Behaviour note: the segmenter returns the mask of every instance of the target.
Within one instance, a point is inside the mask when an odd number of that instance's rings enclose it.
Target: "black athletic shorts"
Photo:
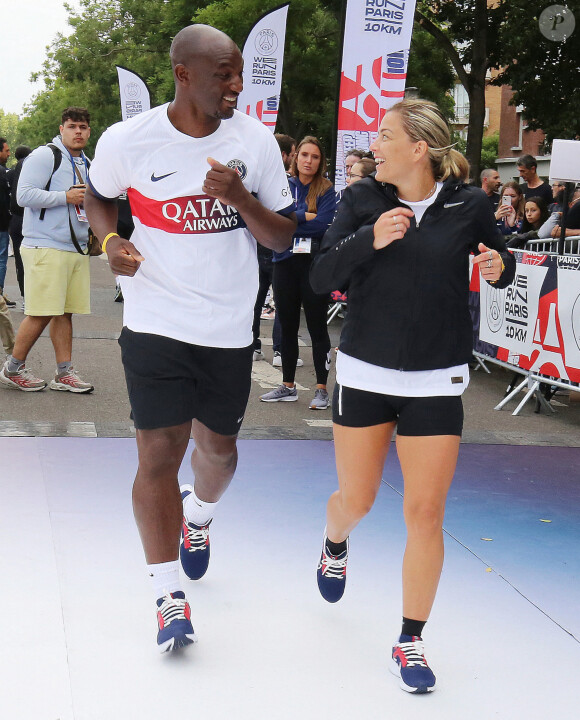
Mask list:
[[[342,386],[337,383],[334,389],[333,406],[333,422],[339,425],[349,427],[367,427],[395,421],[397,425],[397,434],[403,436],[461,435],[463,424],[463,408],[461,396],[404,397],[380,394]]]
[[[123,326],[119,340],[130,402],[132,411],[131,416],[137,429],[154,429],[179,425],[195,418],[214,432],[224,435],[236,435],[240,429],[250,393],[253,346],[232,349],[207,347],[190,344],[155,334],[134,332]]]

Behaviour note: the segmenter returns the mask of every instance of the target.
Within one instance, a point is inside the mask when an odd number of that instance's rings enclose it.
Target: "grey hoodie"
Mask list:
[[[71,164],[71,156],[58,135],[51,140],[62,152],[61,164],[52,178],[49,191],[44,190],[54,168],[54,154],[48,146],[39,146],[28,156],[23,164],[18,184],[17,195],[17,202],[25,208],[23,224],[23,238],[22,246],[31,248],[40,247],[77,252],[72,242],[68,218],[69,214],[78,243],[85,249],[88,235],[88,223],[78,221],[74,206],[66,203],[66,191],[72,186],[80,182]],[[85,162],[82,156],[72,158],[85,183],[87,174]],[[43,220],[39,220],[42,208],[47,208]]]

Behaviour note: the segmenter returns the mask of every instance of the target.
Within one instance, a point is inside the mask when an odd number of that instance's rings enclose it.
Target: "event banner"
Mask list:
[[[386,110],[404,97],[409,50],[412,32],[415,7],[415,0],[347,0],[339,97],[335,181],[335,187],[338,193],[346,186],[344,159],[354,147],[366,151],[378,133],[379,125]]]
[[[280,99],[288,7],[289,2],[263,15],[256,23],[249,34],[243,49],[244,67],[244,88],[238,99],[238,110],[259,120],[273,132],[275,131]]]
[[[123,121],[150,109],[150,93],[144,80],[136,73],[121,66],[116,66],[120,92],[120,97],[122,116]]]
[[[483,281],[480,286],[480,313],[479,338],[484,344],[484,349],[476,348],[488,355],[528,370],[574,382],[580,382],[580,256],[558,256],[532,252],[516,251],[517,269],[513,283],[505,289],[498,290]],[[473,272],[471,290],[475,289],[474,282],[479,273]]]

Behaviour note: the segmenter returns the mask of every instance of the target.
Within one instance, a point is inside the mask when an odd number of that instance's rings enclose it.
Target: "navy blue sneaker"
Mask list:
[[[188,577],[193,580],[198,580],[206,573],[209,564],[210,554],[209,525],[211,524],[211,519],[204,525],[199,525],[187,520],[184,514],[182,525],[182,537],[180,547],[180,558],[183,570]],[[180,489],[183,502],[190,495],[193,489],[191,485],[182,485]]]
[[[323,546],[320,559],[317,570],[317,579],[319,591],[324,599],[330,603],[334,603],[341,599],[344,593],[346,581],[346,570],[348,554],[349,541],[347,537],[347,547],[345,551],[337,556],[332,555],[329,551],[326,545],[327,537],[325,531],[323,542]]]
[[[435,688],[436,679],[425,658],[423,640],[419,637],[415,636],[401,635],[398,642],[394,644],[392,651],[392,661],[390,667],[391,672],[400,678],[400,687],[407,692],[414,693],[425,693],[432,692]]]
[[[173,593],[169,593],[157,600],[157,613],[159,630],[157,638],[157,642],[160,652],[167,652],[184,647],[197,641],[190,618],[191,613],[189,604],[185,598],[185,594],[180,590]]]

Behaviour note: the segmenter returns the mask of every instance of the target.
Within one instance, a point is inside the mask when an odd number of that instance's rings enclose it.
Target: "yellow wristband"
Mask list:
[[[106,245],[109,239],[116,236],[119,237],[118,233],[114,232],[110,232],[112,233],[107,234],[102,243],[101,247],[102,251],[106,253]]]

